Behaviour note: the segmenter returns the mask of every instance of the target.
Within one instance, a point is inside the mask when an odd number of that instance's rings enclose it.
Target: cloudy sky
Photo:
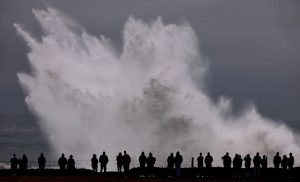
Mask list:
[[[186,20],[190,23],[199,38],[203,55],[209,59],[209,65],[210,69],[206,84],[208,93],[214,101],[222,95],[232,98],[235,114],[249,103],[254,103],[264,116],[277,120],[283,120],[290,126],[300,129],[300,81],[300,1],[296,0],[247,0],[243,1],[239,0],[160,0],[154,1],[144,0],[62,0],[29,0],[25,1],[9,0],[0,0],[0,117],[32,118],[24,102],[24,95],[17,81],[16,72],[29,72],[29,66],[27,61],[26,54],[29,50],[24,42],[16,33],[12,23],[20,23],[36,36],[41,34],[40,28],[33,16],[32,9],[45,9],[48,5],[57,8],[79,23],[91,34],[98,36],[103,35],[110,38],[117,47],[121,47],[123,26],[130,15],[146,20],[154,19],[160,15],[165,23],[175,23]]]

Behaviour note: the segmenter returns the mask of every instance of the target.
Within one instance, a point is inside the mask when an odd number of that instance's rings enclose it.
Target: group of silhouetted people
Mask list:
[[[92,167],[93,171],[97,172],[98,168],[98,160],[100,164],[100,172],[106,172],[107,166],[107,164],[109,161],[108,157],[104,151],[101,156],[100,154],[99,161],[97,158],[96,154],[93,154],[93,157],[91,159]]]
[[[172,153],[168,156],[167,161],[167,166],[169,170],[170,173],[172,174],[172,172],[175,165],[176,175],[178,177],[182,176],[181,175],[181,165],[183,161],[183,159],[182,155],[178,152],[177,151],[175,157],[173,153]]]
[[[154,167],[156,160],[156,159],[151,152],[150,152],[148,157],[147,158],[145,154],[143,151],[139,157],[139,161],[141,173],[144,175],[152,176],[154,172]],[[146,167],[147,165],[147,169]]]
[[[252,161],[250,154],[247,154],[243,159],[241,155],[237,154],[234,155],[236,156],[232,160],[228,152],[222,157],[224,169],[229,169],[233,168],[234,174],[234,175],[239,176],[241,175],[241,170],[243,162],[244,160],[244,164],[246,172],[246,176],[250,176],[251,161],[254,165],[253,170],[253,175],[257,177],[261,175],[261,169],[267,169],[268,167],[268,159],[266,155],[262,155],[264,156],[262,158],[258,152],[257,152]],[[294,158],[291,152],[288,157],[285,155],[281,158],[278,151],[273,159],[274,168],[277,169],[281,166],[283,170],[292,169],[294,165]],[[204,158],[201,152],[197,159],[198,163],[198,168],[203,168],[203,159],[207,168],[211,168],[212,166],[213,159],[209,152],[208,152],[206,157]]]
[[[156,159],[151,152],[149,153],[148,157],[146,156],[144,152],[143,151],[139,157],[140,170],[143,175],[147,175],[149,177],[153,177],[154,175],[154,168],[156,160]],[[169,170],[169,175],[173,175],[172,173],[175,166],[176,176],[180,177],[181,175],[181,165],[183,161],[183,157],[182,156],[178,151],[174,157],[174,154],[172,153],[169,155],[167,159],[167,167]]]
[[[13,156],[10,161],[11,165],[11,169],[16,170],[14,169],[26,170],[28,166],[28,160],[25,154],[22,156],[23,157],[18,159],[16,156],[16,154],[13,154]]]
[[[233,160],[230,156],[228,152],[220,159],[222,159],[225,173],[228,171],[232,171],[234,175],[238,177],[241,176],[242,166],[244,161],[245,173],[245,177],[250,176],[250,168],[253,161],[253,176],[257,177],[261,175],[261,170],[268,168],[268,158],[264,155],[261,157],[258,151],[252,159],[248,153],[243,159],[240,154],[235,154]],[[154,172],[156,159],[151,152],[147,157],[143,151],[139,157],[140,172],[146,176],[154,176]],[[167,168],[171,176],[175,175],[180,178],[181,174],[181,165],[183,161],[183,158],[180,152],[176,152],[176,156],[172,153],[168,156],[167,161]],[[278,151],[273,159],[274,168],[277,169],[282,168],[283,170],[292,169],[294,165],[294,158],[291,152],[288,158],[285,154],[281,157]],[[108,157],[104,151],[103,152],[98,159],[96,154],[93,154],[91,161],[92,170],[96,172],[98,171],[98,164],[100,164],[100,172],[107,172],[107,165],[109,161]],[[116,156],[117,170],[118,172],[122,172],[123,167],[125,174],[127,174],[130,168],[131,158],[129,154],[125,150],[123,154],[121,152]],[[211,167],[214,160],[209,151],[205,157],[204,157],[201,152],[197,158],[199,173],[200,175],[203,167],[205,163],[206,175],[210,175],[209,171]],[[14,170],[18,169],[22,171],[26,170],[28,166],[28,160],[25,154],[19,160],[14,153],[10,161],[11,163],[11,169]],[[72,154],[70,155],[68,160],[63,153],[58,161],[59,169],[62,170],[75,170],[75,161]],[[38,158],[38,165],[40,170],[44,170],[46,165],[46,159],[42,152]]]
[[[62,154],[58,161],[58,163],[60,170],[66,170],[64,169],[73,170],[75,169],[75,161],[73,157],[73,155],[70,155],[68,160],[65,156],[65,154]]]
[[[100,172],[104,172],[105,174],[107,167],[107,165],[109,161],[108,157],[104,151],[100,156],[98,160],[96,153],[95,155],[94,153],[91,159],[92,169],[92,170],[96,172],[97,172],[98,168],[98,163],[100,163]],[[123,156],[121,152],[117,155],[116,159],[117,163],[117,170],[118,172],[122,172],[122,167],[124,168],[124,172],[126,173],[128,172],[130,167],[131,159],[129,155],[125,150]]]
[[[279,154],[279,152],[277,152],[273,159],[274,168],[279,168],[281,164],[281,166],[285,171],[287,168],[292,169],[294,165],[294,158],[292,154],[293,153],[289,153],[289,157],[288,157],[285,155],[283,155],[282,160]]]

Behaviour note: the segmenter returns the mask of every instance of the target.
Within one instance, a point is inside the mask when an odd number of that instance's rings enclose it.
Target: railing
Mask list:
[[[83,159],[78,159],[80,160],[75,160],[75,167],[79,169],[82,168],[87,169],[91,169],[91,160]],[[107,165],[107,171],[117,171],[117,164],[115,160],[110,160]],[[58,163],[58,161],[50,160],[51,161],[46,161],[46,168],[58,169],[59,168]],[[155,166],[156,167],[161,167],[163,168],[167,166],[167,164],[166,160],[158,159],[156,159]],[[28,168],[31,169],[37,169],[38,167],[38,161],[28,160]],[[0,161],[0,169],[10,169],[10,161]],[[182,167],[192,167],[192,159],[188,160],[184,160],[182,164]],[[134,159],[133,158],[130,164],[130,168],[139,167],[139,161]],[[214,159],[213,166],[217,167],[218,166],[223,166],[222,164],[222,160],[220,159]],[[194,158],[194,167],[197,167],[197,158]],[[273,162],[272,164],[270,160],[269,162],[269,167],[273,167]],[[300,160],[296,160],[294,164],[299,164]],[[100,168],[100,164],[98,164],[98,169]]]
[[[91,160],[81,159],[77,160],[75,160],[75,167],[78,168],[91,169]],[[107,165],[107,170],[110,171],[117,171],[117,162],[114,160],[110,160]],[[49,160],[51,161],[46,160],[46,168],[50,168],[57,169],[59,168],[58,163],[58,161]],[[165,160],[156,159],[155,166],[156,167],[167,167],[167,161]],[[31,169],[37,169],[38,167],[38,161],[28,160],[28,168]],[[0,161],[0,169],[10,169],[10,161]],[[132,159],[130,164],[130,168],[139,167],[139,162],[138,160],[134,160]],[[183,161],[182,166],[183,167],[191,167],[191,160],[189,161]],[[98,164],[98,168],[100,168],[100,164]],[[197,165],[196,163],[195,167]]]

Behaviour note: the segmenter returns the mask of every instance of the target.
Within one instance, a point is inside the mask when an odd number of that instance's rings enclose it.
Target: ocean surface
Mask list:
[[[32,118],[8,116],[1,116],[0,119],[0,162],[9,161],[14,153],[19,157],[25,153],[29,159],[36,159],[39,155],[42,152],[46,154],[51,155],[50,148],[43,134],[36,121]]]

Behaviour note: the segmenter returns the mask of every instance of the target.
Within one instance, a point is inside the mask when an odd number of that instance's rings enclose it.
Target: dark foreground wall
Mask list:
[[[144,181],[152,180],[161,181],[168,181],[176,179],[183,181],[187,180],[188,181],[200,180],[203,181],[220,181],[224,180],[229,181],[276,181],[300,181],[300,168],[295,168],[291,170],[284,171],[280,169],[269,168],[261,171],[261,176],[255,178],[253,168],[248,172],[243,169],[241,171],[237,171],[233,169],[226,169],[219,167],[208,169],[204,168],[200,171],[196,168],[186,168],[182,169],[182,177],[176,177],[175,170],[171,171],[165,168],[156,168],[150,173],[146,170],[142,170],[139,168],[134,168],[130,170],[128,174],[114,172],[102,173],[96,173],[93,171],[85,169],[79,169],[71,171],[66,170],[62,171],[57,169],[46,169],[42,171],[35,169],[30,169],[25,171],[15,170],[17,171],[7,170],[0,170],[0,182],[5,181],[17,181],[36,180],[45,182],[46,181],[82,181],[80,180],[87,181]]]
[[[141,182],[153,182],[151,181],[160,182],[170,182],[174,181],[187,182],[199,181],[206,182],[298,182],[298,180],[296,179],[237,179],[204,179],[198,180],[200,179],[182,179],[160,178],[134,178],[112,177],[90,176],[69,176],[61,177],[63,176],[50,177],[30,176],[26,176],[24,177],[0,177],[0,181],[3,182],[88,182]]]

